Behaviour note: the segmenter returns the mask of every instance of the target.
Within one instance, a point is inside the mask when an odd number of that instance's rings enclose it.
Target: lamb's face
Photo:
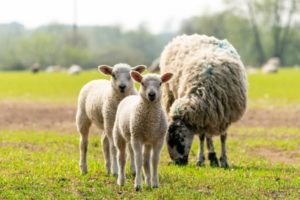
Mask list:
[[[193,133],[181,120],[178,119],[171,122],[169,126],[167,137],[168,151],[171,158],[175,163],[176,164],[184,165],[188,163],[188,159],[189,153],[192,143],[194,134]]]
[[[143,79],[141,83],[140,95],[145,99],[152,102],[159,101],[160,101],[161,97],[161,90],[160,85],[161,87],[162,82],[159,76],[157,75],[146,75]]]
[[[171,73],[165,73],[164,75],[160,76],[156,74],[148,74],[143,77],[142,75],[136,72],[131,72],[131,75],[133,79],[141,84],[140,91],[140,93],[141,97],[147,101],[151,102],[155,102],[160,101],[161,97],[161,84],[166,82],[171,79],[171,77],[174,75]]]
[[[112,88],[116,91],[121,93],[125,93],[133,88],[133,82],[131,78],[130,73],[132,70],[140,72],[143,72],[146,68],[145,66],[141,65],[139,65],[133,68],[132,69],[129,65],[121,63],[122,64],[117,64],[113,67],[108,66],[104,65],[99,66],[99,71],[101,71],[103,73],[111,76],[111,82]]]

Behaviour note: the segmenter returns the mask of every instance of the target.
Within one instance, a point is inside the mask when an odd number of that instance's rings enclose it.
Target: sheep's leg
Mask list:
[[[117,157],[117,151],[113,141],[112,137],[109,137],[110,154],[111,166],[111,172],[113,176],[116,176],[118,172]]]
[[[205,162],[204,149],[204,144],[205,136],[206,135],[202,134],[200,135],[199,136],[200,143],[199,146],[199,155],[198,159],[197,166],[204,166]]]
[[[91,122],[84,116],[79,113],[80,114],[77,114],[76,120],[78,132],[80,133],[80,142],[79,146],[80,152],[80,159],[79,164],[82,175],[87,173],[87,164],[86,160],[88,145],[88,139],[89,129],[91,125]]]
[[[142,143],[138,141],[134,140],[132,141],[132,145],[134,152],[135,162],[136,170],[135,185],[135,189],[136,191],[140,191],[141,190],[142,176],[142,164],[143,160],[142,149]]]
[[[151,146],[149,145],[144,145],[143,152],[143,162],[145,177],[145,181],[148,186],[151,187],[151,180],[150,182],[151,177],[150,164],[151,150]]]
[[[128,147],[130,155],[130,170],[132,175],[135,176],[136,174],[135,163],[134,156],[134,152],[132,147],[130,143],[128,146]]]
[[[103,152],[105,160],[105,164],[108,175],[110,172],[111,165],[110,156],[110,151],[109,140],[107,136],[105,135],[102,140]]]
[[[226,134],[220,136],[221,144],[221,155],[220,159],[221,167],[226,168],[230,167],[229,166],[227,162],[226,147],[226,143],[227,133],[224,133]]]
[[[118,166],[118,175],[117,184],[121,186],[123,186],[125,183],[126,177],[125,173],[126,157],[126,141],[123,139],[119,137],[118,137],[116,142],[117,148]]]
[[[207,147],[209,151],[208,157],[210,161],[210,166],[214,167],[218,167],[219,165],[218,158],[217,160],[216,154],[214,148],[213,140],[211,136],[207,136],[209,137],[206,137],[207,143]]]
[[[153,144],[152,155],[152,174],[151,172],[152,177],[150,178],[152,178],[151,183],[152,181],[152,188],[158,188],[159,186],[158,168],[158,166],[160,157],[160,153],[163,145],[163,142],[159,142],[154,145]]]

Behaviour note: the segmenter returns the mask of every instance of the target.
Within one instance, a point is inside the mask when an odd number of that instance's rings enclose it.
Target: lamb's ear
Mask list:
[[[174,73],[166,73],[161,76],[161,81],[164,83],[168,81],[172,78],[173,74]]]
[[[103,73],[104,74],[108,75],[112,75],[113,68],[107,65],[101,65],[99,66],[98,67],[98,71]]]
[[[141,83],[143,78],[141,74],[140,73],[135,71],[131,71],[131,73],[130,74],[133,79],[137,82]]]
[[[131,69],[134,71],[140,72],[138,73],[143,73],[144,71],[147,67],[144,65],[138,65],[134,67]]]

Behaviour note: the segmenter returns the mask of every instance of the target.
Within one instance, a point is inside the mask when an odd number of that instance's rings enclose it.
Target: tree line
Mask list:
[[[112,65],[118,62],[124,62],[134,65],[142,63],[148,65],[159,56],[165,45],[174,37],[181,34],[192,34],[194,33],[212,35],[221,39],[226,38],[234,45],[244,61],[245,65],[260,66],[271,57],[278,57],[284,66],[292,66],[300,63],[300,2],[296,0],[224,0],[226,6],[223,11],[216,13],[203,13],[198,16],[194,16],[184,20],[180,26],[178,31],[155,34],[150,31],[145,24],[142,24],[134,30],[124,31],[120,26],[80,26],[76,29],[69,25],[57,24],[50,24],[39,27],[35,29],[27,29],[20,23],[0,24],[0,70],[18,70],[29,69],[34,63],[38,63],[42,69],[50,65],[58,65],[66,67],[76,63],[84,68],[93,68],[100,64],[107,64]]]

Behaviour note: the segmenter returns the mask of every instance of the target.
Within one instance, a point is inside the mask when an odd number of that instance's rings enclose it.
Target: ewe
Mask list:
[[[218,164],[211,137],[218,134],[221,138],[222,151],[220,160],[222,167],[228,167],[225,142],[226,142],[227,130],[230,124],[240,119],[243,115],[246,108],[247,94],[247,81],[245,69],[238,54],[232,45],[226,40],[219,40],[213,37],[195,34],[190,36],[185,35],[177,37],[167,45],[161,55],[160,63],[161,73],[172,71],[174,75],[173,79],[163,87],[163,102],[171,120],[167,136],[167,140],[169,153],[172,160],[179,164],[186,164],[188,161],[188,157],[194,134],[198,135],[200,140],[200,144],[198,165],[204,165],[204,138],[206,137],[209,150],[209,159],[213,165]]]

